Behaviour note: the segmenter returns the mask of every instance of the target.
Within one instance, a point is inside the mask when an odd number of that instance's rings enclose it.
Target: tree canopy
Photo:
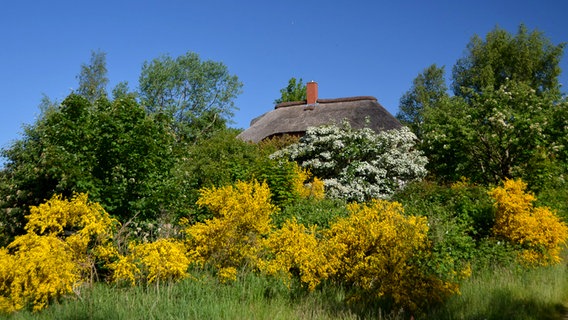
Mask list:
[[[299,101],[306,100],[306,86],[303,82],[302,78],[297,79],[293,77],[288,81],[288,85],[280,90],[281,95],[282,96],[274,101],[275,105],[276,104],[284,102]]]
[[[32,125],[26,127],[23,137],[1,153],[8,161],[0,173],[0,191],[3,196],[0,200],[0,207],[10,214],[2,216],[2,225],[13,230],[3,230],[8,234],[18,234],[28,207],[42,202],[56,194],[70,196],[77,192],[88,192],[91,199],[102,204],[109,213],[125,219],[137,214],[142,218],[155,216],[159,209],[153,205],[154,189],[164,179],[173,163],[172,154],[172,137],[166,121],[148,114],[132,97],[110,101],[103,98],[92,104],[82,95],[71,94],[56,108],[52,108]]]
[[[448,97],[444,76],[444,67],[439,68],[434,64],[426,69],[413,80],[413,84],[410,90],[403,95],[400,100],[399,111],[396,117],[402,124],[408,126],[420,141],[422,137],[422,125],[424,121],[423,116],[424,110],[429,107],[434,107],[443,99]]]
[[[235,109],[234,100],[241,92],[242,84],[236,75],[231,75],[228,69],[223,63],[207,60],[203,62],[196,53],[189,52],[176,58],[165,55],[143,64],[139,82],[140,98],[143,104],[150,113],[165,113],[171,115],[175,121],[175,129],[180,137],[193,139],[213,127],[223,126],[232,116]]]
[[[559,84],[558,77],[561,71],[559,64],[565,44],[553,45],[550,40],[543,33],[536,30],[530,32],[525,25],[520,25],[517,35],[513,35],[498,27],[488,33],[484,39],[476,35],[472,37],[467,47],[466,55],[457,61],[452,71],[453,84],[452,88],[455,95],[468,97],[474,93],[480,93],[485,90],[497,90],[509,80],[519,82],[525,82],[539,94],[548,91],[559,93]]]
[[[426,174],[425,165],[428,160],[414,147],[416,136],[406,128],[377,133],[369,128],[358,130],[352,129],[347,121],[340,126],[334,125],[309,128],[299,142],[274,153],[271,157],[288,159],[296,162],[324,181],[328,194],[335,198],[345,199],[349,201],[365,201],[375,198],[387,198],[397,191],[403,188],[407,182],[423,178]]]
[[[560,73],[559,61],[565,44],[553,45],[540,31],[529,32],[525,26],[521,25],[518,33],[514,36],[497,27],[483,39],[475,35],[468,44],[466,55],[457,62],[453,69],[453,97],[444,96],[438,85],[430,88],[422,84],[430,69],[415,79],[413,88],[400,100],[407,102],[406,98],[410,96],[410,103],[401,105],[402,115],[423,121],[420,131],[423,136],[423,150],[429,159],[429,170],[442,180],[456,180],[465,176],[482,183],[496,183],[502,179],[519,177],[533,185],[538,185],[558,174],[559,168],[566,167],[565,146],[563,135],[557,134],[563,130],[562,114],[566,113],[567,103],[560,93],[558,77]],[[427,105],[418,103],[424,100],[415,92],[426,91],[425,97],[443,97]],[[432,78],[440,80],[440,69],[436,74]],[[409,104],[412,108],[405,109]]]
[[[106,87],[108,85],[109,79],[107,78],[106,53],[102,51],[92,51],[91,54],[90,64],[82,64],[80,73],[77,77],[79,84],[77,91],[78,94],[83,96],[93,104],[97,99],[107,96]]]

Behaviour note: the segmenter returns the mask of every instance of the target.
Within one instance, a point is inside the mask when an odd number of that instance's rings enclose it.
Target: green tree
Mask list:
[[[298,80],[293,77],[288,81],[287,87],[280,89],[281,97],[275,100],[274,103],[276,104],[284,102],[299,101],[306,100],[306,86],[303,82],[302,77]]]
[[[504,179],[518,177],[535,184],[542,183],[542,179],[551,178],[553,167],[547,168],[545,164],[553,159],[562,146],[558,140],[548,133],[554,114],[554,109],[559,107],[553,95],[540,95],[525,83],[510,81],[497,90],[486,91],[481,94],[472,93],[467,101],[460,98],[455,98],[435,108],[428,109],[424,127],[426,132],[425,139],[429,147],[426,152],[432,162],[435,173],[451,180],[456,180],[463,176],[471,178],[478,182],[495,184]]]
[[[98,98],[107,97],[106,87],[109,81],[107,77],[106,57],[106,53],[101,51],[92,51],[91,56],[90,63],[81,65],[81,71],[77,78],[79,82],[79,86],[77,90],[77,93],[85,97],[89,102],[94,103]]]
[[[175,120],[175,128],[180,138],[186,138],[193,140],[214,128],[224,127],[225,123],[231,118],[235,109],[234,100],[241,91],[242,84],[235,75],[231,75],[227,67],[222,63],[208,60],[203,62],[196,53],[189,52],[184,55],[174,58],[166,55],[144,63],[139,80],[140,99],[150,113],[165,113],[172,116]]]
[[[509,80],[526,83],[540,94],[547,91],[559,93],[559,84],[558,77],[561,71],[559,64],[565,44],[553,45],[549,39],[545,37],[542,32],[536,31],[529,32],[525,25],[520,25],[517,34],[513,36],[505,30],[497,28],[487,34],[484,40],[476,35],[472,38],[467,46],[467,53],[463,58],[459,59],[453,69],[453,83],[452,87],[455,95],[467,97],[474,93],[480,93],[488,89],[497,90]]]
[[[148,115],[133,97],[125,97],[112,101],[102,98],[92,104],[82,95],[70,94],[58,107],[49,109],[32,125],[26,127],[23,136],[1,153],[8,160],[0,173],[0,207],[2,211],[0,218],[0,228],[5,237],[21,234],[24,218],[30,206],[37,205],[57,194],[70,197],[74,192],[88,192],[91,199],[102,204],[108,212],[124,220],[136,215],[142,219],[154,219],[160,211],[155,190],[168,178],[169,169],[173,164],[173,137],[169,129],[169,121],[158,116]]]
[[[164,202],[162,206],[167,212],[174,212],[179,216],[192,217],[199,221],[211,217],[208,212],[198,208],[195,204],[202,188],[219,187],[233,184],[238,181],[246,181],[254,179],[267,183],[271,190],[273,203],[280,206],[287,203],[294,195],[294,165],[278,160],[269,159],[269,154],[275,151],[274,145],[279,142],[266,141],[261,144],[251,144],[236,138],[239,131],[232,129],[224,129],[212,133],[210,137],[198,140],[195,144],[189,145],[183,149],[183,155],[176,158],[175,166],[171,169],[172,179],[166,181],[156,192],[160,193]]]
[[[443,180],[455,181],[463,176],[471,178],[477,182],[493,184],[508,178],[521,178],[534,188],[538,188],[559,173],[565,160],[564,148],[565,130],[561,115],[567,105],[559,91],[558,75],[560,71],[559,61],[564,45],[553,46],[540,32],[529,33],[522,25],[517,35],[513,36],[498,28],[488,34],[485,41],[476,36],[471,39],[466,56],[458,61],[454,69],[454,89],[456,97],[442,99],[438,106],[426,108],[424,114],[424,151],[429,158],[429,170]]]
[[[400,100],[399,109],[396,118],[404,125],[409,127],[420,141],[422,138],[422,127],[424,120],[424,110],[429,107],[434,107],[439,104],[441,100],[448,97],[444,76],[444,67],[439,68],[434,64],[426,69],[413,80],[413,84],[410,90],[405,93]]]

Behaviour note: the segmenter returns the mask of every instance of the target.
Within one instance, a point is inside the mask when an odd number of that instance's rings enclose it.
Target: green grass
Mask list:
[[[50,307],[40,313],[22,312],[12,315],[9,319],[56,319],[60,320],[85,319],[244,319],[358,319],[355,314],[343,307],[342,290],[325,290],[311,295],[301,290],[289,291],[282,283],[251,274],[245,276],[231,284],[220,284],[209,274],[201,273],[198,279],[189,279],[176,284],[168,284],[158,287],[154,286],[129,288],[116,288],[103,284],[97,284],[91,289],[85,290],[82,296]]]
[[[166,284],[156,287],[117,288],[104,284],[97,284],[92,288],[83,290],[82,295],[54,305],[39,313],[24,311],[11,315],[7,319],[56,319],[60,320],[83,319],[267,319],[273,320],[284,319],[408,319],[408,315],[384,312],[379,305],[354,306],[347,303],[348,295],[345,290],[327,285],[311,293],[301,289],[288,290],[282,283],[249,273],[232,284],[221,284],[208,272],[197,272],[197,279],[189,279],[176,284]],[[565,265],[527,270],[516,267],[481,270],[461,285],[461,295],[452,297],[443,305],[415,319],[488,319],[562,319],[566,312],[564,305],[568,300],[568,275]]]
[[[568,301],[568,274],[565,264],[560,264],[555,266],[532,269],[523,269],[519,267],[501,268],[490,270],[482,270],[461,285],[461,295],[453,297],[437,310],[433,311],[429,314],[429,319],[466,319],[470,320],[477,319],[519,319],[528,320],[563,319],[568,313],[565,306]]]

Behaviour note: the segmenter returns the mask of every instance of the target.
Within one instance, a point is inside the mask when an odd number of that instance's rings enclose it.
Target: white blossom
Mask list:
[[[285,158],[298,162],[300,166],[307,168],[314,174],[323,179],[328,196],[355,201],[364,201],[374,198],[387,198],[411,181],[423,178],[427,173],[425,167],[427,160],[420,152],[414,149],[416,137],[408,128],[404,127],[398,130],[393,130],[376,133],[368,128],[354,130],[345,121],[341,126],[331,125],[309,128],[299,142],[290,146],[271,155],[271,158]]]

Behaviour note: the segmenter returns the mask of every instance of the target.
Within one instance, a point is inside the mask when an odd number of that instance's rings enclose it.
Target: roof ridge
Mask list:
[[[366,100],[370,100],[377,101],[377,98],[372,96],[356,96],[352,97],[337,98],[327,99],[319,99],[315,102],[318,104],[336,103],[341,102],[346,102]],[[307,100],[301,100],[303,101],[298,101],[284,102],[276,104],[274,109],[276,109],[280,108],[301,105],[305,105],[307,104]]]

